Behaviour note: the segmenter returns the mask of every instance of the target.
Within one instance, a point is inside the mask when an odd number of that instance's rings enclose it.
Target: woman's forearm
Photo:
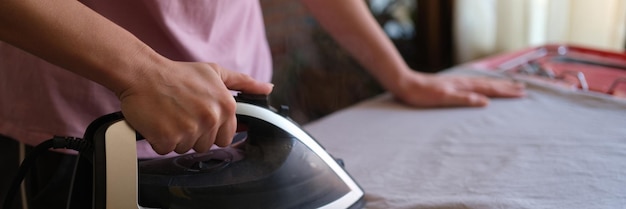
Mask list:
[[[302,0],[303,4],[308,8],[311,13],[328,33],[376,78],[388,89],[391,90],[396,86],[398,81],[411,70],[393,44],[375,20],[363,0],[343,0],[339,1],[331,0]]]
[[[143,74],[149,65],[154,65],[165,60],[159,55],[130,33],[77,1],[73,0],[2,0],[0,4],[0,40],[8,43],[66,69],[99,83],[117,93],[122,91]]]

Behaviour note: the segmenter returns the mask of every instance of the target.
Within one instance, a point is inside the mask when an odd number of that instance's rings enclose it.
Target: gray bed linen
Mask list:
[[[483,209],[500,208],[523,209],[532,208],[593,209],[626,208],[626,100],[595,93],[585,93],[527,81],[528,95],[520,99],[493,99],[487,108],[413,108],[397,103],[386,93],[308,124],[303,127],[334,156],[344,160],[348,171],[366,191],[367,208],[452,209],[460,208]],[[452,69],[451,73],[482,74],[468,69]]]

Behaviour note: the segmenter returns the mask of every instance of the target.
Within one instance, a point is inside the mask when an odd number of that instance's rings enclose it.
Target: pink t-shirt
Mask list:
[[[146,0],[82,0],[84,4],[131,32],[159,53],[171,59],[179,61],[192,61],[213,62],[230,69],[249,74],[258,80],[270,81],[272,68],[270,54],[265,35],[263,20],[259,2],[255,0],[220,0],[198,1]],[[0,123],[0,134],[10,136],[30,145],[35,145],[55,135],[82,136],[88,124],[100,116],[120,110],[119,99],[107,89],[95,83],[55,66],[5,43],[0,42]],[[142,144],[139,149],[152,151],[146,144]]]

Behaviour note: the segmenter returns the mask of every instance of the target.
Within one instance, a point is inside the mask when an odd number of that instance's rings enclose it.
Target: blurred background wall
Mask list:
[[[562,43],[573,44],[614,51],[623,51],[626,21],[626,1],[622,0],[522,0],[456,0],[456,6],[454,10],[454,24],[456,48],[456,62],[464,62],[493,54],[507,51],[518,50],[522,48],[550,43]]]

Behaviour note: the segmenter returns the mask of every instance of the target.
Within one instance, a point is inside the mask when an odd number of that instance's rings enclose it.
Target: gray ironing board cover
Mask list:
[[[604,94],[588,93],[527,81],[527,97],[519,99],[493,99],[487,108],[413,108],[397,103],[386,93],[308,124],[303,127],[333,155],[345,161],[347,170],[366,191],[367,208],[457,209],[488,209],[495,208],[526,209],[556,208],[569,209],[580,208],[591,209],[626,208],[626,100],[614,98]],[[499,76],[498,74],[475,71],[461,66],[444,73],[486,76]]]

